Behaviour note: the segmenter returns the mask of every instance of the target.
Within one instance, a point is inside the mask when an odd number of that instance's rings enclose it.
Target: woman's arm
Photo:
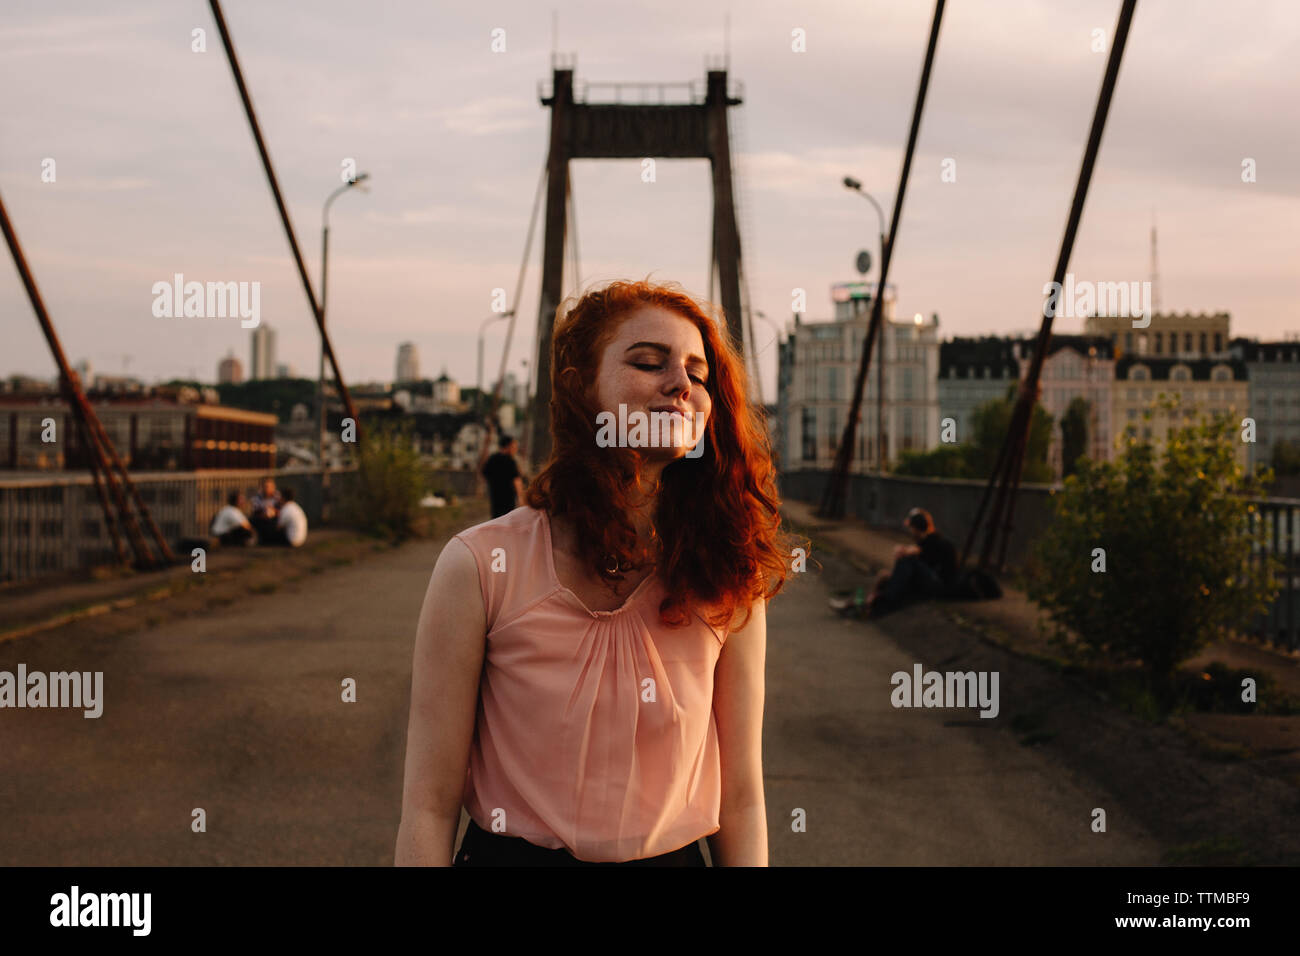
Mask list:
[[[722,780],[719,831],[707,838],[714,866],[768,866],[767,829],[762,767],[762,736],[766,631],[766,600],[760,600],[754,603],[750,619],[744,627],[728,635],[715,668],[713,709],[718,733]]]
[[[401,821],[397,835],[395,865],[450,866],[461,812],[469,753],[474,727],[485,642],[486,624],[476,561],[466,545],[453,537],[443,549],[433,570],[417,627],[414,654]]]

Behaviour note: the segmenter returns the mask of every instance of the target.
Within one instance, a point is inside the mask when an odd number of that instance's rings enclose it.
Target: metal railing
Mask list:
[[[930,511],[939,529],[949,536],[969,527],[983,482],[871,474],[850,474],[845,513],[874,526],[899,529],[902,516],[913,506]],[[1269,555],[1275,558],[1280,566],[1276,576],[1280,592],[1265,613],[1243,627],[1241,632],[1294,652],[1300,648],[1300,499],[1273,498],[1253,499],[1257,510],[1253,521],[1262,522],[1267,537],[1263,548],[1252,548],[1252,559],[1261,571]],[[1053,486],[1022,484],[1019,489],[1015,524],[1009,541],[1008,564],[1021,567],[1028,558],[1036,540],[1054,518]],[[779,481],[782,496],[816,504],[830,472],[820,469],[782,472]]]
[[[699,80],[664,82],[592,82],[575,78],[573,82],[573,100],[575,104],[606,105],[703,105],[707,100],[707,80]],[[548,79],[537,82],[537,93],[539,101],[548,101],[554,97],[553,80]],[[744,83],[728,78],[727,97],[744,100]]]
[[[1269,557],[1276,559],[1278,566],[1277,580],[1279,587],[1278,596],[1266,612],[1255,621],[1251,629],[1254,636],[1293,651],[1300,650],[1300,635],[1296,632],[1300,619],[1300,556],[1297,545],[1300,540],[1300,500],[1270,498],[1257,501],[1256,522],[1262,523],[1265,536],[1264,547],[1252,549],[1254,559],[1261,571]]]
[[[0,476],[0,582],[11,582],[114,563],[112,540],[90,474],[59,472],[49,475]],[[342,469],[311,469],[270,472],[262,470],[132,473],[132,478],[169,544],[175,548],[184,538],[206,538],[213,519],[232,491],[241,491],[251,498],[263,477],[274,476],[278,489],[292,488],[312,527],[329,526],[339,507],[353,492],[357,471],[355,466]],[[478,494],[476,471],[428,468],[426,487],[437,492],[465,497]]]
[[[71,571],[115,562],[111,536],[90,475],[61,473],[57,475],[0,478],[0,581],[19,581],[51,573]],[[329,512],[334,499],[344,492],[354,469],[331,472],[327,481],[322,470],[273,473],[263,470],[133,473],[132,478],[167,542],[175,548],[183,539],[205,537],[212,521],[232,491],[241,491],[251,497],[264,475],[273,474],[280,489],[292,488],[310,523],[318,525]]]

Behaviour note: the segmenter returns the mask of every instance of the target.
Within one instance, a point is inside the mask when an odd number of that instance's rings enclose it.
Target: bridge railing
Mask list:
[[[113,542],[90,474],[56,473],[0,478],[0,582],[20,581],[54,573],[78,570],[114,562]],[[280,489],[291,487],[311,526],[328,525],[355,486],[356,468],[328,470],[319,469],[270,472],[259,470],[135,473],[131,476],[161,533],[175,551],[180,539],[204,536],[231,492],[241,491],[251,498],[263,477],[271,474]],[[467,497],[477,493],[475,472],[431,468],[428,488]]]
[[[1300,649],[1300,573],[1300,499],[1269,498],[1257,501],[1256,523],[1264,528],[1264,546],[1252,549],[1254,557],[1261,567],[1270,555],[1275,558],[1280,569],[1278,574],[1279,594],[1268,610],[1255,621],[1251,629],[1254,635],[1294,651]]]
[[[861,474],[850,474],[846,498],[845,513],[876,527],[901,530],[903,518],[912,507],[922,507],[931,513],[938,529],[960,547],[971,525],[985,487],[984,481]],[[1258,638],[1293,651],[1300,648],[1300,498],[1256,498],[1257,518],[1266,530],[1267,544],[1252,551],[1262,566],[1266,554],[1276,557],[1283,570],[1278,576],[1279,594],[1268,610],[1243,630]],[[1016,503],[1014,525],[1008,539],[1007,560],[1010,567],[1024,567],[1035,543],[1054,518],[1056,486],[1023,484]],[[818,505],[830,471],[808,470],[781,473],[778,484],[783,497]]]
[[[573,83],[574,104],[647,106],[662,105],[703,105],[707,100],[708,86],[705,80],[657,82],[609,82],[575,79]],[[553,80],[548,79],[537,81],[537,93],[539,101],[548,101],[554,97]],[[728,78],[727,95],[733,99],[744,99],[744,86],[742,82]]]

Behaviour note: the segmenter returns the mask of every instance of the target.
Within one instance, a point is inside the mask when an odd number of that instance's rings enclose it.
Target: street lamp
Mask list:
[[[324,203],[322,214],[322,258],[320,303],[322,334],[318,372],[317,402],[318,410],[317,464],[324,469],[324,443],[325,417],[323,384],[325,363],[324,340],[324,326],[326,309],[327,289],[328,238],[329,232],[328,217],[329,207],[338,196],[368,179],[370,174],[363,172],[332,192]],[[366,192],[364,186],[361,191]]]
[[[883,325],[889,319],[885,316],[883,298],[885,291],[882,284],[878,282],[877,296],[881,297],[882,328],[880,334],[880,347],[878,356],[877,401],[878,461],[878,470],[883,473],[887,450],[883,422],[884,382],[885,336]],[[868,193],[863,190],[861,182],[847,175],[842,181],[845,187],[861,195],[869,201],[876,210],[879,221],[880,267],[883,273],[885,242],[885,230],[883,210],[877,201]]]

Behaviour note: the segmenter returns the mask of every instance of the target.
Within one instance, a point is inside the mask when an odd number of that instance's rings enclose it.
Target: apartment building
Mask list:
[[[833,285],[834,319],[806,323],[798,314],[787,328],[787,340],[779,346],[777,411],[780,461],[785,469],[831,467],[847,422],[876,290],[875,283],[857,282]],[[938,444],[939,430],[937,315],[897,320],[895,290],[887,289],[882,305],[884,370],[883,430],[886,462],[894,461],[903,450],[930,450]],[[878,375],[875,355],[864,388],[850,471],[866,472],[879,468]]]

